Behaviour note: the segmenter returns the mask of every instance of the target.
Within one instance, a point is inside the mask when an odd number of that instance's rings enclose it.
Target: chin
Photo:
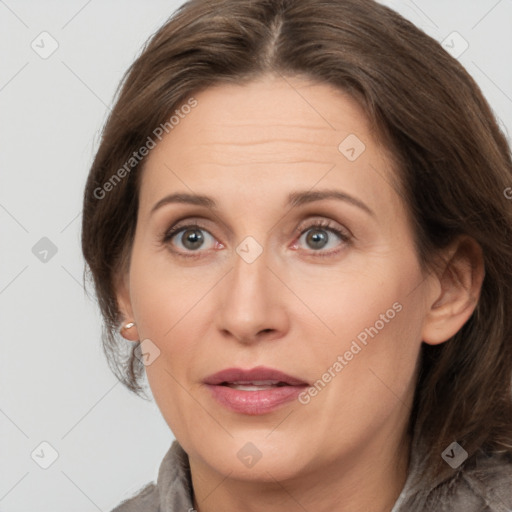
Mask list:
[[[244,434],[233,432],[233,438],[229,438],[222,441],[218,439],[202,439],[200,445],[195,445],[188,453],[200,458],[206,464],[221,474],[228,475],[234,479],[251,481],[272,482],[285,480],[295,477],[301,470],[309,464],[304,459],[307,455],[303,448],[303,444],[297,441],[284,441],[283,436],[276,435],[273,440],[274,432],[270,436],[268,431],[256,433],[252,432]]]

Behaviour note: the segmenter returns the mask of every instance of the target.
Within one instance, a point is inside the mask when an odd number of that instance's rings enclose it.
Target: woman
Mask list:
[[[512,321],[511,308],[512,206],[505,193],[512,183],[511,151],[480,91],[466,71],[439,44],[390,9],[368,0],[197,0],[186,3],[153,37],[126,75],[85,187],[82,246],[106,324],[104,347],[115,374],[132,392],[141,393],[145,374],[155,400],[176,438],[161,464],[157,480],[115,509],[119,512],[196,510],[311,511],[504,511],[512,508]],[[116,328],[133,346],[127,355],[116,336]]]

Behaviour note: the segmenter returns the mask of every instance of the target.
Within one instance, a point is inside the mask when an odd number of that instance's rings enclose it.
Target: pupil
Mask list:
[[[195,249],[201,245],[203,241],[203,237],[200,231],[198,230],[187,230],[184,234],[185,241],[184,245],[191,249]]]
[[[314,245],[318,246],[315,248],[320,248],[324,247],[327,242],[327,237],[325,231],[321,231],[317,230],[316,233],[314,230],[308,237],[308,241],[311,241]],[[318,242],[320,242],[320,245],[318,245]]]

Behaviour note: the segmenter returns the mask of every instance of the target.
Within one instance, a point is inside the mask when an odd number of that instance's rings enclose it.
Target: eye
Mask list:
[[[345,232],[331,224],[331,222],[323,220],[319,220],[305,228],[301,226],[297,229],[300,234],[299,241],[303,240],[314,252],[322,252],[317,256],[328,256],[337,253],[343,249],[323,250],[326,248],[331,249],[344,244],[348,244],[351,238],[349,233]],[[296,242],[293,247],[295,249],[298,247]]]
[[[224,248],[223,244],[217,241],[204,226],[197,223],[192,223],[187,225],[176,224],[166,231],[161,240],[163,245],[170,246],[170,250],[176,255],[186,257],[198,257],[204,251]],[[305,226],[301,226],[296,230],[299,235],[298,241],[293,244],[292,248],[297,249],[300,242],[307,244],[315,256],[330,256],[339,252],[351,241],[351,236],[348,230],[344,231],[326,220],[318,220]],[[323,250],[327,248],[335,250]],[[337,245],[342,247],[336,249]]]
[[[223,247],[205,228],[197,224],[183,226],[177,225],[169,229],[165,234],[162,241],[164,244],[177,246],[179,250],[172,250],[179,255],[188,256],[195,256],[182,253],[199,252],[199,250],[207,250],[209,245],[210,250]]]

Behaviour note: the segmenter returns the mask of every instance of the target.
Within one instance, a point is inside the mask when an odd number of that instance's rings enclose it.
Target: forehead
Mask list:
[[[362,109],[349,95],[327,84],[314,82],[301,78],[284,78],[266,75],[259,79],[244,85],[218,84],[202,91],[195,96],[198,106],[182,120],[171,132],[176,145],[183,141],[192,146],[206,143],[252,145],[260,143],[271,143],[273,139],[279,139],[280,144],[284,142],[306,144],[314,142],[337,152],[338,138],[344,134],[357,134],[375,144],[377,140],[371,133],[371,128]],[[195,141],[189,137],[191,132],[196,133]]]
[[[388,157],[375,135],[361,107],[347,94],[329,85],[296,78],[267,76],[244,85],[223,84],[208,88],[193,96],[198,104],[176,124],[148,156],[142,178],[141,202],[152,201],[162,195],[163,188],[184,190],[200,186],[207,190],[227,190],[236,188],[239,194],[247,192],[265,199],[282,186],[288,190],[295,185],[310,189],[321,181],[322,188],[338,183],[350,189],[366,189],[365,196],[371,202],[379,194],[391,200],[392,190],[382,191],[383,180],[394,187],[394,174]],[[368,187],[369,180],[375,182],[376,188]]]

